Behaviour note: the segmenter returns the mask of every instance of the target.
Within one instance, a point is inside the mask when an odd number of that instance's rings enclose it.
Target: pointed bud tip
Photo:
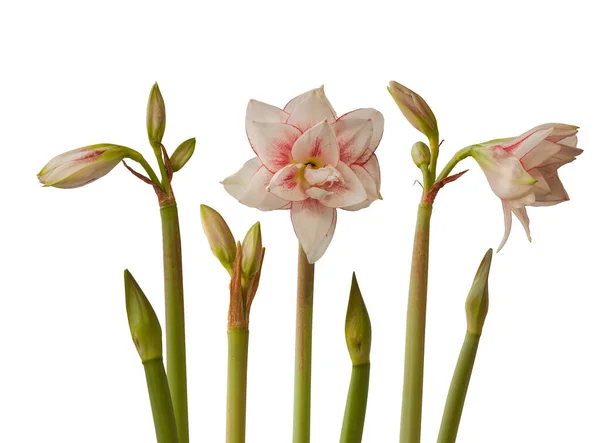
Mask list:
[[[488,311],[489,303],[489,299],[488,282],[493,254],[492,248],[488,249],[481,262],[475,276],[465,304],[467,320],[467,331],[473,334],[480,335],[482,331]]]
[[[262,260],[262,252],[263,254],[261,227],[260,222],[256,222],[248,231],[242,243],[242,269],[244,277],[248,280],[251,280],[254,275],[258,272],[260,264]]]
[[[358,284],[357,278],[355,273],[353,273],[345,324],[345,333],[347,346],[353,365],[359,365],[369,363],[370,359],[371,337],[371,324],[367,309]]]

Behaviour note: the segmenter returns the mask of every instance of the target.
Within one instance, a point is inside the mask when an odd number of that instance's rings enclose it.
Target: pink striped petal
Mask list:
[[[272,178],[267,188],[267,191],[284,200],[291,201],[300,201],[306,199],[307,195],[302,186],[302,171],[296,164],[291,164],[278,171]]]
[[[519,136],[509,140],[499,145],[503,149],[516,157],[521,158],[531,150],[547,136],[552,133],[552,128],[545,128],[539,129],[535,128]]]
[[[266,188],[274,175],[267,170],[258,158],[255,157],[245,163],[241,169],[233,175],[225,179],[221,182],[228,193],[245,205],[265,211],[280,209],[284,209],[288,205],[288,201],[283,200],[268,192]]]
[[[379,166],[376,155],[373,155],[369,161],[363,165],[353,165],[350,167],[360,180],[367,193],[367,198],[364,202],[342,208],[344,209],[354,211],[368,207],[373,201],[381,199],[380,188],[380,177]]]
[[[331,126],[336,136],[340,153],[340,160],[348,165],[352,165],[369,149],[373,133],[373,124],[371,120],[355,119],[340,119],[335,122]]]
[[[307,256],[309,263],[314,263],[324,254],[332,239],[335,229],[337,218],[337,214],[336,209],[325,207],[316,200],[312,199],[292,203],[291,212],[291,217],[296,235],[301,245]]]
[[[548,206],[557,204],[569,200],[568,194],[559,178],[557,170],[560,165],[555,164],[534,169],[531,172],[534,177],[541,176],[547,186],[547,192],[541,193],[536,193],[536,201],[531,205],[536,206]]]
[[[356,163],[361,164],[365,163],[375,151],[379,145],[383,135],[384,123],[384,117],[380,112],[372,108],[362,108],[348,113],[339,118],[338,120],[353,119],[370,119],[373,126],[373,131],[371,140],[368,148],[359,159],[357,159]]]
[[[291,114],[287,122],[305,131],[312,127],[319,122],[326,120],[330,123],[336,122],[336,115],[329,101],[325,95],[323,88],[319,88],[311,91],[293,100],[286,106],[285,111]]]
[[[248,133],[249,139],[253,149],[264,165],[268,170],[274,173],[285,166],[291,163],[291,157],[292,147],[302,134],[298,128],[284,123],[266,122],[254,122],[250,123],[252,128]]]
[[[314,126],[300,136],[294,144],[291,151],[291,155],[296,162],[305,164],[310,163],[319,168],[328,165],[337,166],[339,159],[339,151],[337,141],[334,133],[330,125],[326,121],[322,121]]]
[[[561,150],[561,148],[558,144],[544,140],[539,143],[525,155],[521,158],[521,162],[523,166],[527,171],[541,164],[551,158]]]
[[[367,192],[356,174],[344,162],[338,162],[337,169],[341,176],[339,180],[328,185],[321,186],[322,188],[333,193],[323,197],[320,201],[323,205],[334,208],[341,208],[363,203],[368,199]]]

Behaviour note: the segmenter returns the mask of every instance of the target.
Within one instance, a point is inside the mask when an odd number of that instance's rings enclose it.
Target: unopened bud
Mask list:
[[[157,83],[155,83],[150,93],[147,109],[147,130],[150,143],[155,149],[160,149],[160,147],[165,130],[166,124],[166,112],[163,98]]]
[[[194,153],[196,142],[196,138],[192,138],[185,141],[178,146],[170,157],[171,167],[172,165],[173,172],[177,172],[187,163]]]
[[[211,208],[205,205],[201,205],[200,210],[202,225],[210,246],[213,253],[229,273],[232,273],[234,261],[236,256],[236,242],[226,222],[218,212]]]
[[[124,275],[127,317],[132,338],[138,352],[143,362],[158,358],[162,358],[162,333],[159,321],[150,303],[134,278],[128,270],[125,270]]]
[[[242,244],[242,269],[243,275],[248,281],[255,275],[259,268],[263,252],[260,222],[257,222],[250,228],[245,237]]]
[[[417,167],[425,166],[429,165],[430,159],[430,151],[428,146],[424,143],[419,141],[413,145],[411,150],[411,154],[413,161]]]
[[[488,312],[489,301],[488,284],[488,280],[493,252],[492,249],[488,249],[477,271],[471,288],[467,298],[465,306],[467,319],[467,331],[472,334],[480,335]]]
[[[434,114],[423,98],[413,91],[392,80],[389,84],[388,90],[406,119],[418,130],[424,134],[429,138],[438,137],[438,132],[437,121]]]
[[[353,274],[345,324],[345,333],[347,346],[353,365],[360,365],[370,363],[371,335],[371,325],[369,316],[357,282],[355,274]]]

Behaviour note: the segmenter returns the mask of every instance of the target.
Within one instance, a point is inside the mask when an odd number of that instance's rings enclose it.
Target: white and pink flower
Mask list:
[[[510,234],[513,213],[522,224],[530,241],[531,241],[529,222],[526,206],[545,206],[554,205],[570,199],[558,176],[558,169],[565,164],[572,162],[583,150],[576,148],[578,127],[559,123],[551,123],[538,126],[515,138],[490,141],[473,147],[471,154],[482,168],[494,193],[502,200],[505,224],[505,232],[498,251],[504,246]]]
[[[381,113],[371,108],[357,109],[338,118],[322,87],[307,92],[293,99],[282,109],[254,100],[249,101],[246,116],[246,133],[256,156],[245,163],[239,171],[222,182],[227,192],[244,204],[262,210],[290,209],[293,226],[300,243],[306,253],[310,264],[316,262],[323,254],[331,241],[336,225],[337,209],[357,210],[365,208],[380,197],[380,170],[375,152],[383,133],[384,120]]]

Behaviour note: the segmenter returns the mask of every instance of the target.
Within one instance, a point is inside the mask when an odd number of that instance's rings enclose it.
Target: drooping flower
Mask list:
[[[384,121],[382,114],[373,108],[357,109],[338,118],[322,87],[307,92],[293,99],[282,109],[254,100],[249,101],[246,116],[246,130],[249,141],[256,156],[245,163],[239,171],[222,182],[227,192],[244,204],[262,210],[290,209],[293,226],[300,243],[311,263],[317,261],[323,254],[331,241],[336,225],[337,209],[358,210],[367,207],[374,201],[380,198],[380,172],[377,158],[374,153],[382,137]]]
[[[38,173],[38,179],[45,186],[51,186],[61,188],[74,188],[83,186],[92,182],[102,177],[112,170],[116,165],[129,155],[131,150],[123,146],[108,144],[98,144],[72,150],[59,155],[50,160],[46,166]]]
[[[473,146],[471,154],[482,168],[494,193],[501,199],[504,213],[505,232],[498,251],[504,246],[510,234],[513,213],[522,224],[530,241],[531,241],[529,222],[526,206],[545,206],[554,205],[570,199],[558,176],[558,169],[565,164],[572,162],[583,150],[576,148],[578,127],[559,123],[549,123],[534,128],[515,138],[496,140]]]

